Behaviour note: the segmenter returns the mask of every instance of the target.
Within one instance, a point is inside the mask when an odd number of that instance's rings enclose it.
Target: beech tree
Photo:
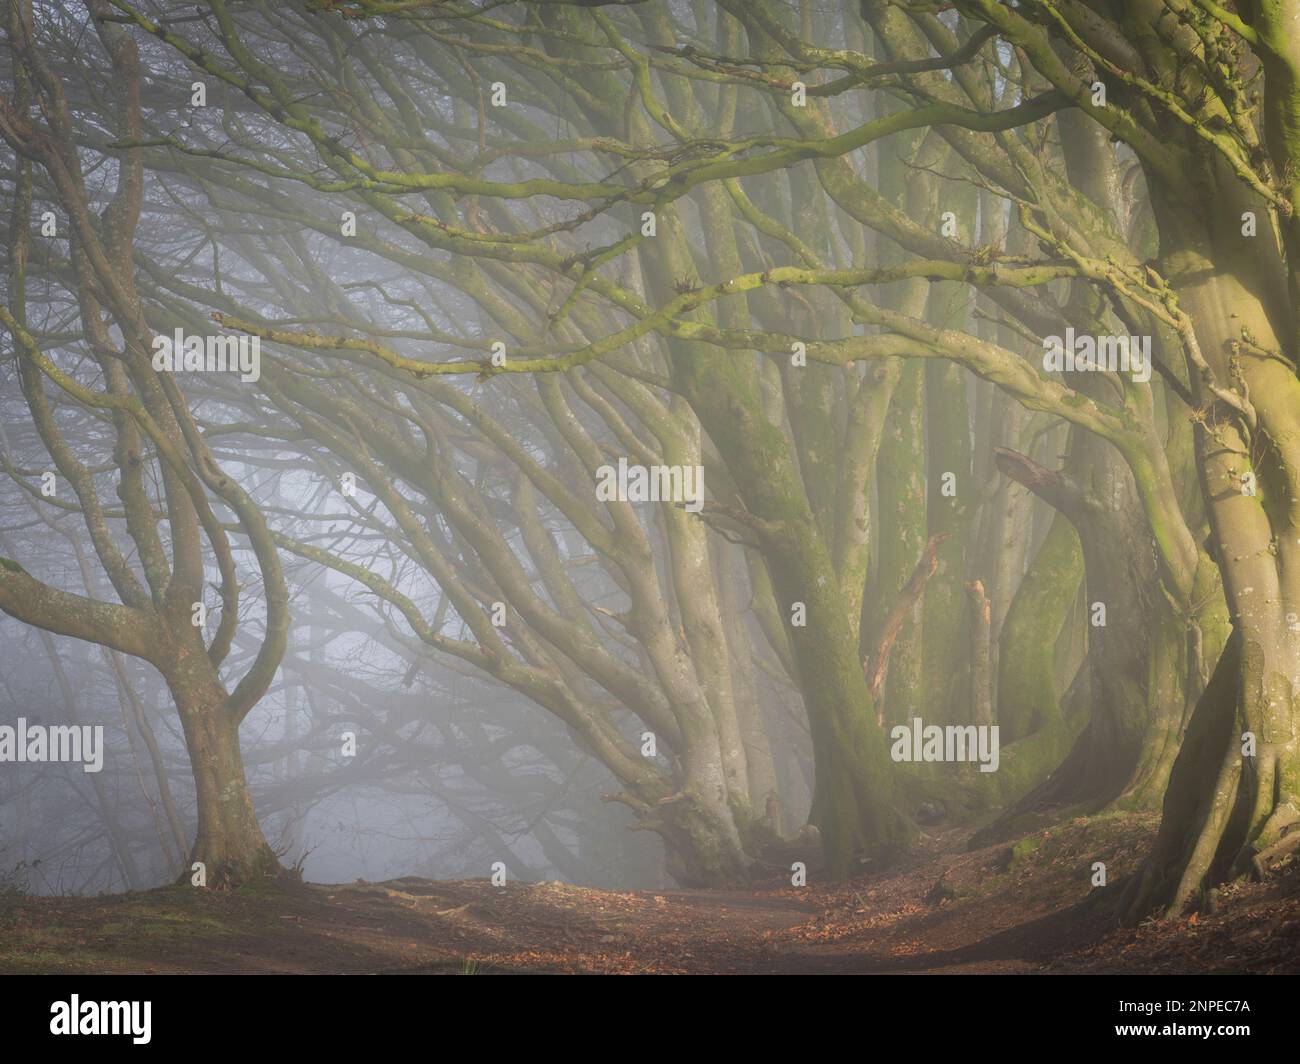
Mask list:
[[[239,724],[270,685],[283,651],[290,618],[278,553],[258,507],[208,449],[180,387],[152,368],[153,332],[134,282],[133,242],[144,184],[140,153],[126,153],[109,184],[90,180],[75,137],[71,103],[37,47],[31,8],[13,2],[4,11],[13,90],[0,113],[0,132],[15,162],[7,244],[7,284],[0,320],[10,339],[18,385],[44,458],[5,456],[10,478],[43,502],[79,511],[87,539],[118,600],[110,601],[55,585],[27,571],[18,559],[0,558],[0,609],[24,622],[149,661],[165,678],[183,724],[198,796],[198,827],[190,855],[209,885],[253,878],[277,867],[274,855],[264,839],[247,790],[238,737]],[[217,507],[224,507],[247,542],[263,590],[260,650],[236,684],[228,685],[219,672],[242,623],[235,550]],[[140,71],[136,44],[126,29],[105,20],[109,7],[92,5],[95,26],[114,78],[115,93],[108,109],[114,136],[138,134]],[[27,315],[29,266],[39,260],[43,282],[61,285],[60,300],[42,299],[51,313],[38,322]],[[96,421],[93,441],[76,449],[68,445],[66,425],[90,413]],[[36,243],[33,214],[51,238]],[[54,478],[52,494],[40,490],[43,473]],[[217,598],[209,595],[208,571],[217,575]],[[221,613],[215,624],[207,622],[208,607]],[[73,341],[65,341],[67,324],[73,323]]]
[[[213,718],[225,744],[276,668],[285,620],[278,556],[295,556],[355,582],[369,609],[444,660],[458,659],[537,703],[618,781],[613,797],[664,838],[681,881],[732,883],[758,862],[824,855],[836,876],[897,854],[937,820],[1011,833],[1031,822],[1110,807],[1164,810],[1153,852],[1119,907],[1129,920],[1176,908],[1296,844],[1297,797],[1296,376],[1295,348],[1296,64],[1291,0],[960,0],[950,5],[873,0],[838,6],[721,0],[715,4],[211,3],[206,9],[106,0],[88,5],[103,56],[42,49],[21,4],[8,8],[14,86],[0,128],[17,161],[7,316],[30,416],[57,463],[41,379],[151,442],[195,594],[201,529],[226,580],[227,530],[202,500],[215,496],[233,513],[267,587],[264,653]],[[34,168],[68,214],[74,235],[64,264],[45,240],[38,269],[80,300],[79,340],[104,376],[95,391],[42,351],[68,342],[23,325]],[[147,354],[163,324],[259,341],[261,376],[252,388],[195,378],[198,413]],[[29,622],[138,654],[158,640],[120,641],[149,596],[114,581],[124,606],[72,626],[80,601],[46,614],[15,562],[0,606]],[[1000,728],[999,770],[897,763],[892,729],[918,721]],[[329,503],[266,516],[231,472],[289,456],[337,488]],[[595,486],[618,465],[704,471],[700,498],[603,497]],[[774,730],[788,713],[806,721],[814,759],[808,829],[792,821],[791,763]],[[163,552],[120,464],[125,520],[145,570]],[[86,152],[110,160],[120,188],[98,221],[80,177]],[[107,133],[85,105],[111,70],[119,98]],[[104,569],[128,575],[71,475]],[[392,547],[378,558],[338,547],[350,529]],[[232,836],[260,840],[246,814]],[[220,665],[220,632],[202,659]]]

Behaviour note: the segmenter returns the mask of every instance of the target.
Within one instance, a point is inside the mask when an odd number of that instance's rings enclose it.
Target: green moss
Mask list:
[[[998,721],[1004,746],[1055,723],[1061,717],[1056,685],[1055,652],[1056,636],[1066,622],[1083,576],[1083,555],[1077,532],[1065,516],[1058,514],[1013,599],[1002,631],[998,689]]]
[[[132,966],[134,958],[157,958],[186,943],[255,931],[265,922],[262,910],[214,908],[212,899],[189,887],[169,887],[156,890],[107,898],[93,911],[62,912],[56,905],[45,910],[46,899],[32,900],[31,911],[41,913],[39,920],[25,911],[6,925],[0,939],[0,972],[60,972],[109,971]]]
[[[1018,841],[1011,847],[1008,866],[1008,873],[1017,870],[1033,852],[1039,848],[1043,840],[1041,836],[1029,836]]]

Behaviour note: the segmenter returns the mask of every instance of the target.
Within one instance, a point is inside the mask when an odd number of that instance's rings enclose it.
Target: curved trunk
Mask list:
[[[1292,348],[1288,301],[1264,247],[1242,238],[1235,220],[1243,209],[1257,206],[1230,175],[1217,174],[1223,209],[1208,217],[1174,209],[1160,211],[1165,268],[1195,326],[1198,343],[1220,388],[1230,388],[1250,404],[1254,420],[1238,416],[1206,388],[1197,442],[1202,488],[1209,510],[1214,555],[1221,571],[1233,626],[1231,639],[1194,714],[1173,770],[1155,850],[1122,899],[1125,919],[1137,921],[1152,911],[1178,912],[1230,875],[1261,870],[1269,852],[1296,844],[1300,819],[1300,698],[1300,473],[1300,384],[1291,366],[1265,352]]]
[[[1113,804],[1124,809],[1157,809],[1161,805],[1184,734],[1193,713],[1207,685],[1208,671],[1221,655],[1227,635],[1226,610],[1214,566],[1206,561],[1198,567],[1193,601],[1206,604],[1189,625],[1163,602],[1150,634],[1152,663],[1149,685],[1149,718],[1138,762],[1125,789]]]
[[[1154,553],[1140,546],[1150,540],[1149,530],[1126,470],[1107,443],[1092,435],[1075,433],[1065,472],[1051,471],[1014,452],[1001,449],[997,456],[999,469],[1024,484],[1073,524],[1081,549],[1086,590],[1089,642],[1087,661],[1092,708],[1087,725],[1064,764],[1009,815],[1026,811],[1027,806],[1042,807],[1080,802],[1105,802],[1122,792],[1138,762],[1148,723],[1152,666],[1150,637],[1160,607],[1152,591],[1156,578]]]
[[[182,882],[192,882],[194,862],[202,863],[206,887],[226,888],[279,875],[282,870],[260,827],[246,780],[238,734],[239,724],[226,707],[227,696],[218,684],[204,682],[202,677],[170,675],[167,680],[180,716],[195,783],[198,826],[190,858],[191,866],[182,873]]]
[[[1199,700],[1174,763],[1155,847],[1135,879],[1130,882],[1121,901],[1125,921],[1136,924],[1154,908],[1175,909],[1199,891],[1221,847],[1220,842],[1235,795],[1242,762],[1232,749],[1240,671],[1240,637],[1234,634],[1221,656],[1211,681]]]

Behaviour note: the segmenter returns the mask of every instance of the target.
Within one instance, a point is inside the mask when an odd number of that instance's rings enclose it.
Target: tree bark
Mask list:
[[[246,779],[238,734],[239,720],[229,711],[228,697],[220,685],[198,674],[206,669],[189,670],[179,669],[165,676],[181,719],[195,784],[198,825],[190,857],[191,867],[182,872],[182,882],[193,882],[194,862],[202,863],[207,888],[225,889],[236,885],[263,882],[282,873],[277,857],[267,842],[258,821]]]

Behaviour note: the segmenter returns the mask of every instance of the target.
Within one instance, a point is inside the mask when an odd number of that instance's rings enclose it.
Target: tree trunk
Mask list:
[[[811,820],[819,829],[830,875],[840,879],[852,873],[863,859],[886,860],[909,841],[913,830],[908,819],[896,809],[895,768],[890,759],[884,731],[875,724],[871,698],[853,634],[837,620],[844,615],[830,582],[811,574],[796,582],[808,598],[808,627],[792,629],[793,650],[799,662],[814,751],[815,785]],[[785,598],[781,574],[773,574],[779,597]]]
[[[1213,394],[1199,394],[1207,412],[1198,426],[1197,447],[1203,494],[1209,510],[1214,555],[1221,571],[1234,631],[1193,716],[1172,773],[1155,850],[1121,900],[1124,919],[1138,921],[1153,911],[1167,914],[1181,911],[1227,877],[1250,871],[1260,874],[1268,854],[1300,820],[1300,739],[1297,735],[1297,693],[1300,689],[1300,520],[1296,499],[1300,464],[1300,383],[1286,362],[1237,351],[1244,335],[1263,350],[1292,350],[1288,300],[1268,268],[1266,249],[1243,240],[1237,222],[1243,208],[1258,206],[1231,174],[1215,171],[1222,204],[1214,213],[1159,208],[1164,272],[1176,280],[1180,302],[1193,321],[1201,350],[1220,386],[1230,386],[1252,405],[1253,425]],[[1253,475],[1259,487],[1251,489],[1245,475]],[[1153,203],[1167,202],[1153,189]]]
[[[688,795],[678,795],[667,798],[657,810],[653,829],[664,840],[666,870],[683,887],[717,887],[740,886],[748,882],[752,860],[742,847],[739,833],[728,808],[699,801]]]
[[[247,785],[238,734],[238,723],[227,709],[225,692],[219,686],[189,677],[167,677],[180,715],[195,782],[198,825],[190,861],[202,863],[207,887],[223,889],[279,875],[281,870],[278,859],[263,835]],[[183,881],[190,881],[195,871],[192,867],[183,873]]]

